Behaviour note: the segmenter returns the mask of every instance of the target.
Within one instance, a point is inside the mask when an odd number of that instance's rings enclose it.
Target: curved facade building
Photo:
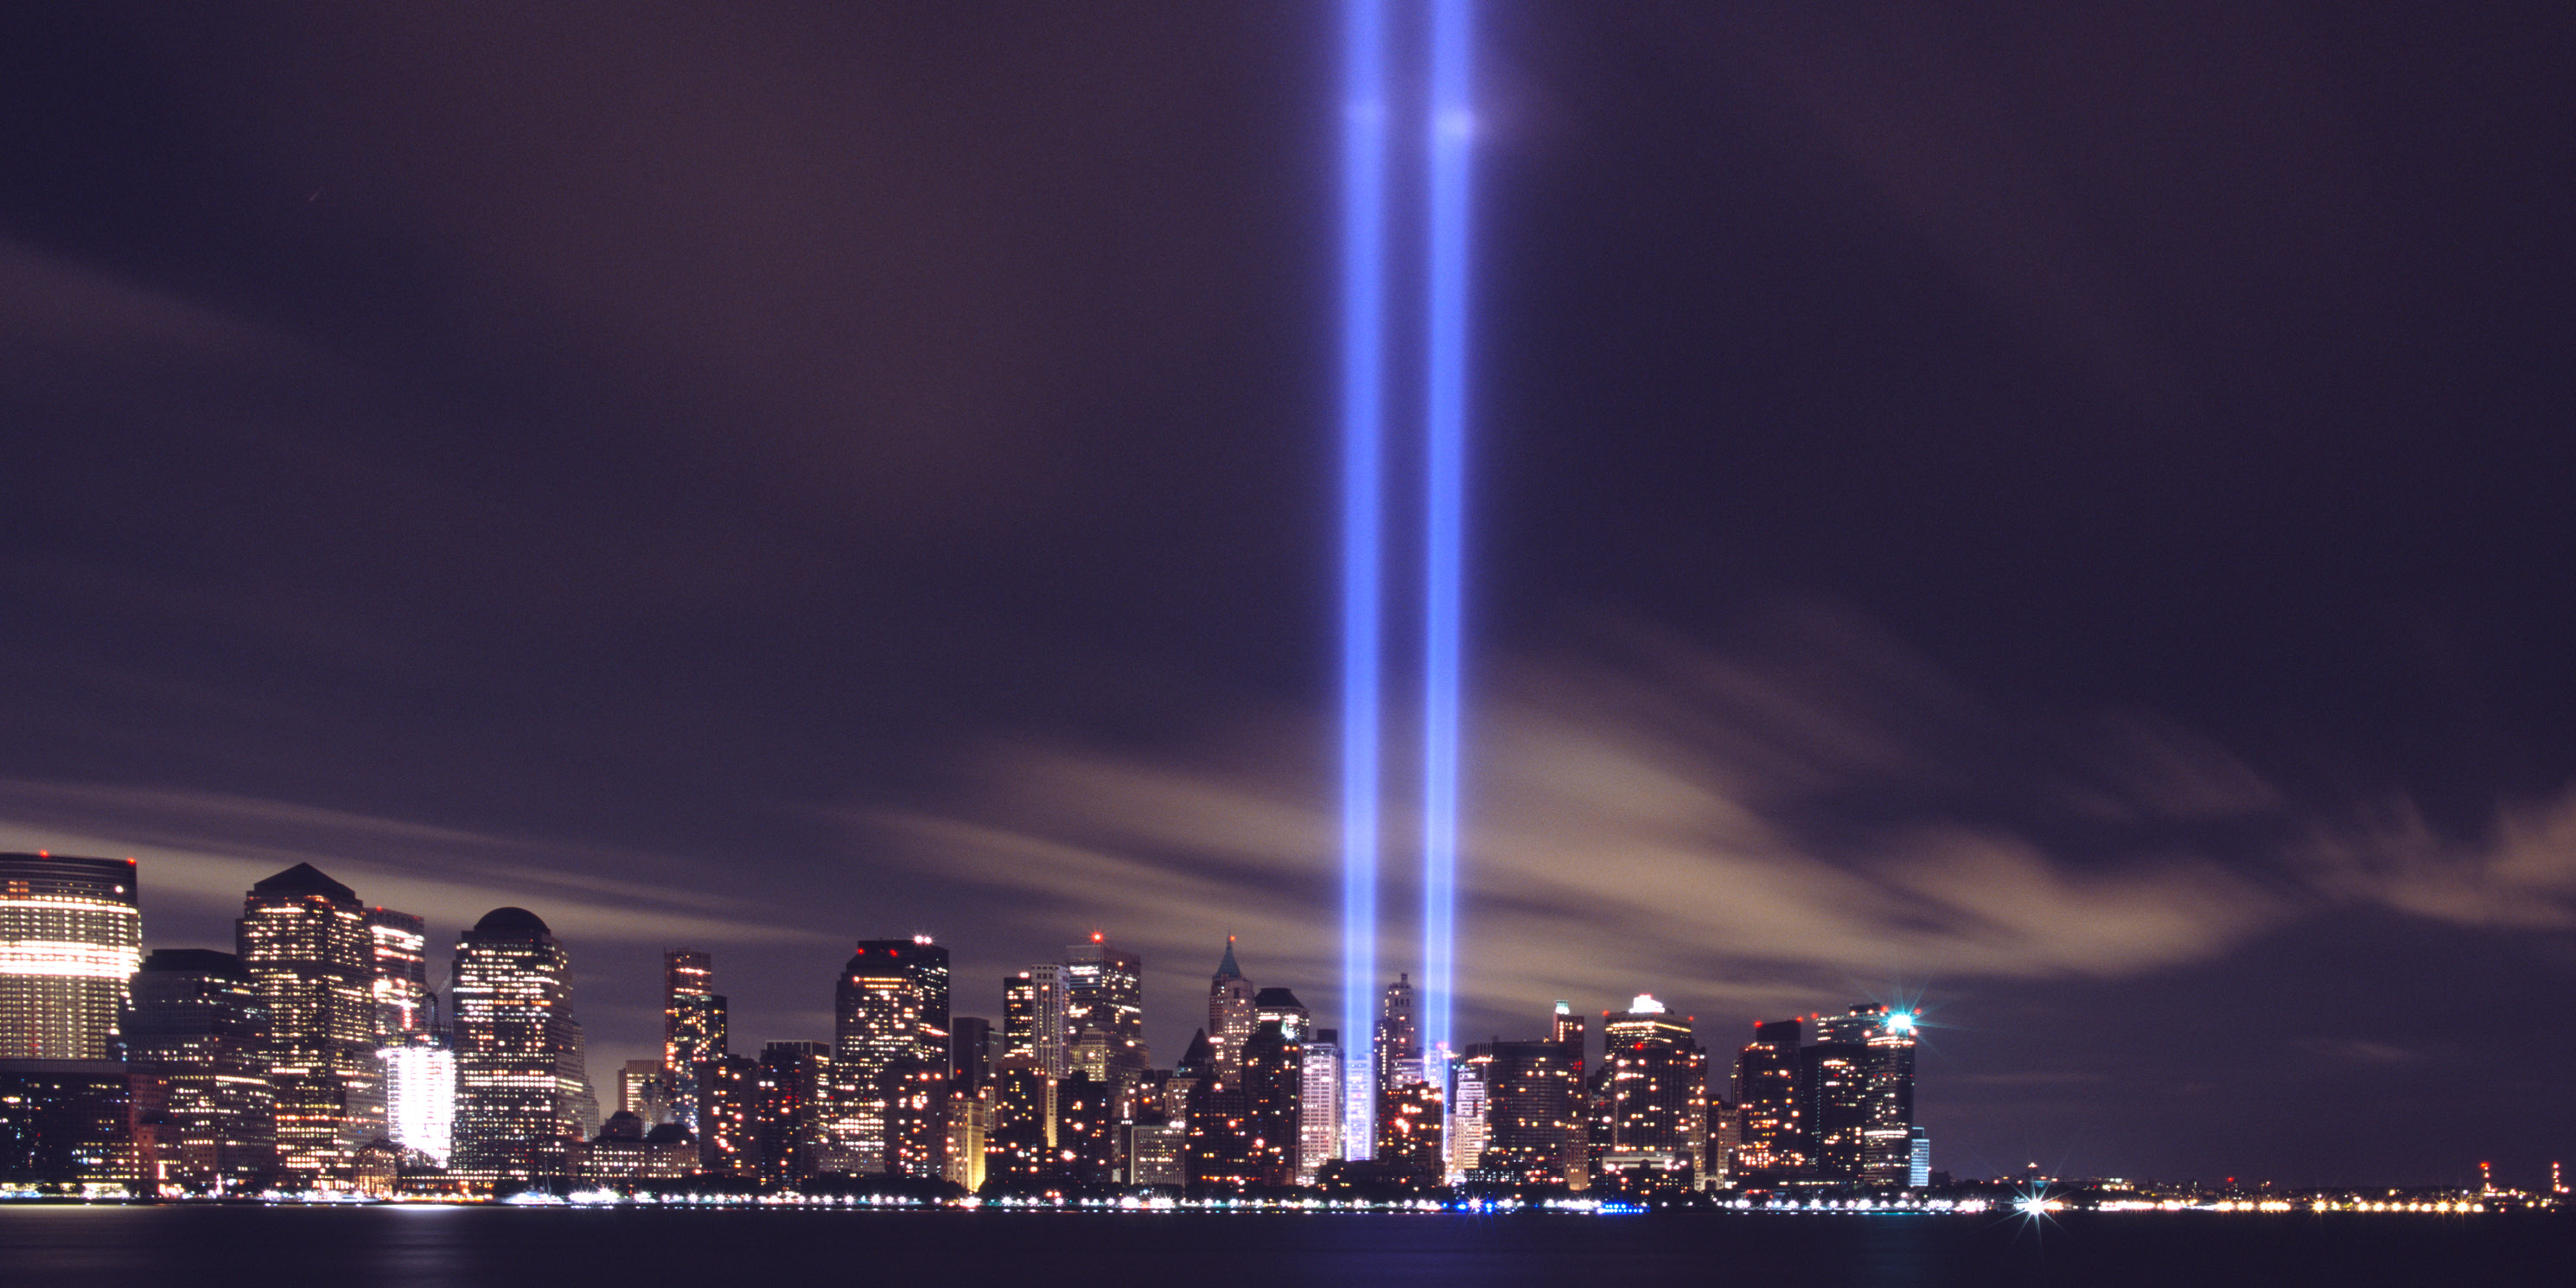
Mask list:
[[[542,920],[524,909],[505,907],[490,912],[462,935],[455,957],[452,991],[457,1086],[451,1171],[468,1180],[507,1185],[549,1181],[566,1175],[566,1145],[583,1136],[579,1102],[585,1091],[578,1028],[571,1017],[567,954]]]
[[[136,865],[132,859],[84,858],[37,853],[0,854],[0,1059],[102,1060],[111,1058],[130,978],[141,964]]]

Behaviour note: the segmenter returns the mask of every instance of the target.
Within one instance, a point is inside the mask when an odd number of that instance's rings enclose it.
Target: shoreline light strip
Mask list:
[[[1428,136],[1429,165],[1426,414],[1424,697],[1424,934],[1425,974],[1421,1014],[1426,1071],[1436,1088],[1444,1086],[1453,1014],[1463,572],[1469,157],[1473,123],[1469,96],[1470,0],[1436,0],[1432,18],[1431,93]]]
[[[1380,770],[1382,558],[1385,159],[1387,120],[1384,57],[1384,0],[1345,0],[1343,17],[1342,264],[1342,803],[1344,1027],[1345,1075],[1351,1088],[1370,1084],[1376,965]],[[1373,1096],[1344,1095],[1345,1151],[1354,1160],[1373,1157]]]

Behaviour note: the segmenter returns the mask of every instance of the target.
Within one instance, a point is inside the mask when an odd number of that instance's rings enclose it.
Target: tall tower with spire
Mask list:
[[[1235,937],[1229,934],[1221,962],[1213,976],[1209,992],[1207,1033],[1218,1067],[1228,1081],[1240,1080],[1244,1047],[1253,1032],[1256,989],[1239,969],[1235,953]]]

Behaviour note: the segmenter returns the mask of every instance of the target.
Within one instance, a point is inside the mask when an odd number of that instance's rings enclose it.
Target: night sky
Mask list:
[[[1153,1058],[1179,1055],[1228,932],[1249,975],[1336,1013],[1335,24],[1328,4],[235,6],[9,5],[0,27],[0,847],[141,857],[147,947],[222,946],[250,882],[308,859],[378,903],[427,914],[438,946],[496,904],[537,910],[570,949],[595,1080],[658,1047],[658,952],[712,950],[739,1047],[829,1034],[830,983],[853,938],[933,932],[956,953],[959,1013],[997,1015],[1000,977],[1095,929],[1144,953]],[[1480,29],[1462,1037],[1535,1037],[1553,998],[1594,1013],[1652,990],[1728,1061],[1754,1021],[1882,998],[1928,1008],[1920,1103],[1940,1169],[2334,1182],[2539,1181],[2575,1154],[2576,658],[2576,27],[2559,6],[1503,4]],[[1388,970],[1411,962],[1402,811],[1390,820]],[[1391,737],[1391,800],[1410,800],[1403,728]]]

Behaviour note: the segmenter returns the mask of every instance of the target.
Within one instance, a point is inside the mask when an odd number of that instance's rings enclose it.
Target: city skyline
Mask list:
[[[828,979],[856,943],[933,935],[977,991],[1096,933],[1148,963],[1141,1013],[1074,1058],[1175,1060],[1222,937],[1363,1055],[1377,987],[1408,970],[1436,1011],[1438,949],[1412,930],[1444,821],[1415,761],[1458,717],[1456,1036],[1518,1041],[1558,997],[1617,1010],[1642,989],[1704,1019],[1925,1003],[1925,1122],[1964,1168],[2458,1180],[2474,1156],[2521,1177],[2576,1149],[2576,1124],[2528,1120],[2576,1059],[2576,1034],[2542,1024],[2576,973],[2576,717],[2568,405],[2570,30],[2545,7],[2013,5],[1978,12],[1477,3],[1459,703],[1389,669],[1377,941],[1339,935],[1345,767],[1339,697],[1342,6],[946,10],[760,2],[635,16],[607,3],[383,13],[285,1],[238,13],[105,3],[0,16],[0,102],[23,127],[0,152],[0,618],[0,849],[138,858],[145,949],[221,947],[246,889],[301,864],[425,922],[426,972],[489,911],[526,908],[567,946],[593,1082],[665,1047],[665,951],[713,952],[746,1088],[770,1039],[829,1040]],[[1391,4],[1390,120],[1421,121],[1430,5]],[[1390,582],[1384,653],[1432,666],[1446,610]],[[1424,497],[1446,469],[1390,421],[1385,496]],[[1390,235],[1450,210],[1390,156]],[[1426,411],[1446,378],[1390,351],[1386,404]],[[285,893],[362,919],[329,955],[411,951],[325,889]],[[1441,564],[1415,514],[1388,513],[1388,571]],[[416,984],[385,974],[331,1005],[401,1015]],[[1427,319],[1427,277],[1390,265],[1387,317]],[[373,1096],[391,1072],[348,1065],[296,1093]]]

